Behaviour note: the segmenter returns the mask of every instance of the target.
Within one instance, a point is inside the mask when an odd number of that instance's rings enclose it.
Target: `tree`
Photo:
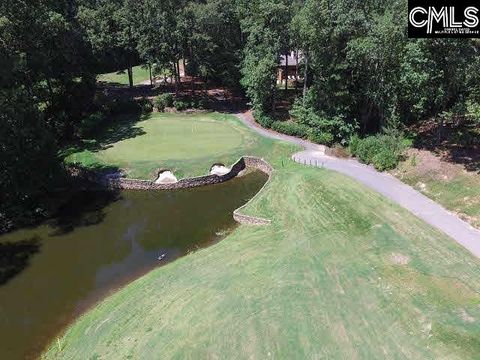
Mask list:
[[[241,34],[239,21],[234,4],[227,0],[208,0],[204,2],[191,2],[184,14],[184,28],[188,34],[187,41],[188,68],[190,73],[201,76],[205,82],[210,80],[222,85],[234,88],[238,86],[240,76],[238,66],[241,59]]]
[[[186,6],[186,1],[178,1],[168,0],[159,2],[155,0],[145,0],[141,2],[127,1],[127,8],[129,12],[134,12],[138,18],[135,35],[137,43],[136,48],[141,57],[150,63],[155,63],[158,68],[170,69],[175,80],[176,93],[178,88],[180,82],[180,78],[178,62],[184,53],[183,42],[185,34],[180,31],[179,22],[180,11]]]
[[[93,83],[90,71],[91,55],[74,20],[75,10],[70,2],[41,1],[30,3],[15,0],[0,3],[0,105],[2,109],[0,116],[0,164],[0,232],[6,230],[13,225],[31,221],[45,214],[44,200],[48,191],[63,178],[61,160],[57,154],[58,146],[71,138],[74,124],[90,104],[93,94]]]
[[[305,59],[304,63],[305,77],[303,94],[305,106],[313,107],[315,111],[331,117],[339,116],[360,122],[363,133],[381,131],[390,118],[399,118],[403,123],[432,115],[437,117],[441,128],[443,123],[439,114],[452,109],[462,112],[467,98],[473,86],[467,87],[467,70],[475,61],[473,40],[423,39],[408,39],[403,18],[407,4],[404,0],[389,2],[370,0],[359,2],[348,0],[306,0],[304,5],[295,15],[292,22],[294,41],[302,50]]]
[[[135,15],[130,8],[126,6],[122,0],[107,0],[96,3],[79,6],[77,18],[85,33],[86,37],[92,48],[94,53],[99,57],[109,58],[112,63],[117,64],[117,68],[126,68],[129,80],[129,86],[133,88],[133,76],[132,69],[138,56],[136,50],[135,26],[136,20]]]
[[[281,53],[285,53],[289,39],[287,35],[292,14],[290,10],[291,2],[286,1],[258,0],[239,3],[239,13],[243,16],[240,23],[243,32],[246,36],[246,42],[244,48],[244,57],[242,65],[242,83],[256,110],[267,113],[275,109],[276,85],[276,79],[275,75]]]

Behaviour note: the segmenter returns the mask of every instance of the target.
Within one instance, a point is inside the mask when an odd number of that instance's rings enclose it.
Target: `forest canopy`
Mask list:
[[[426,118],[435,118],[442,124],[447,117],[459,116],[480,122],[480,42],[476,39],[408,39],[407,34],[407,0],[362,0],[205,0],[201,1],[179,0],[4,0],[0,5],[0,148],[0,226],[6,230],[20,214],[42,214],[41,196],[64,181],[65,175],[59,149],[79,136],[78,127],[95,109],[95,78],[98,73],[126,69],[132,86],[132,67],[139,64],[167,69],[177,81],[180,75],[179,62],[185,60],[190,74],[208,82],[245,92],[261,124],[296,133],[306,131],[314,141],[330,144],[338,143],[347,144],[358,135],[384,133],[386,128],[396,129]],[[275,119],[282,93],[277,81],[277,70],[281,58],[293,51],[301,55],[298,68],[302,81],[294,93],[289,115],[294,123],[280,123]]]

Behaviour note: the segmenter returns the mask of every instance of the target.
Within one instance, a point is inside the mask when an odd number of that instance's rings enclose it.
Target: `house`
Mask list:
[[[280,61],[277,70],[277,84],[285,84],[286,81],[298,81],[301,77],[299,73],[299,64],[303,59],[302,52],[295,50],[285,55],[280,56]]]

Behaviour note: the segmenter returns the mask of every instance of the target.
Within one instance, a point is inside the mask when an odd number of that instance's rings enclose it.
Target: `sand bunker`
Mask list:
[[[227,167],[222,164],[214,164],[211,169],[210,172],[210,174],[220,175],[219,176],[227,174],[231,169]]]
[[[174,183],[175,183],[178,181],[176,177],[171,171],[167,170],[160,172],[157,179],[155,180],[155,184]]]

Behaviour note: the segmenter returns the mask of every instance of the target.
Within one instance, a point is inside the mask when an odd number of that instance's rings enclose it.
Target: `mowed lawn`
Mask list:
[[[83,316],[50,346],[44,357],[48,359],[98,358],[103,359],[203,359],[207,358],[242,359],[477,359],[480,352],[480,262],[461,247],[411,214],[349,178],[323,169],[304,167],[289,160],[290,147],[273,142],[265,156],[276,169],[271,181],[247,208],[245,213],[271,218],[272,226],[256,227],[241,225],[221,242],[183,257],[140,278],[103,301]]]
[[[124,70],[109,73],[101,74],[97,76],[97,81],[120,84],[123,85],[129,85],[128,74],[126,69]],[[149,74],[149,68],[144,68],[140,65],[132,67],[133,75],[133,84],[136,85],[141,83],[150,79]]]
[[[257,137],[237,122],[233,116],[215,113],[199,114],[164,114],[154,113],[144,120],[131,124],[127,122],[128,130],[113,125],[108,131],[117,135],[123,131],[129,134],[120,137],[119,141],[104,143],[96,150],[86,150],[72,154],[67,158],[67,162],[76,162],[88,166],[97,166],[104,165],[118,167],[124,170],[129,178],[154,179],[158,169],[164,168],[171,169],[178,178],[207,174],[214,163],[222,163],[230,165],[243,155],[248,155],[253,153],[266,155],[272,148],[272,141]]]

